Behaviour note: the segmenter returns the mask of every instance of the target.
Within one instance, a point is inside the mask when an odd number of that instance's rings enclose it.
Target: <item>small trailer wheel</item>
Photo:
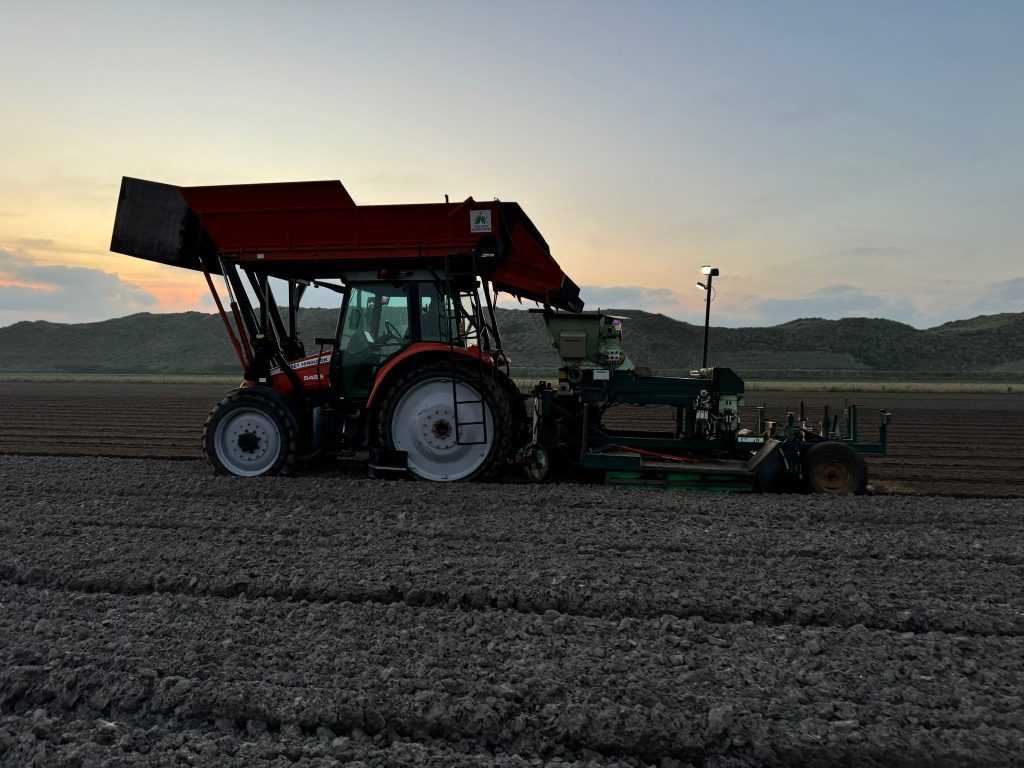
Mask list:
[[[837,442],[823,442],[814,445],[804,454],[803,467],[804,480],[811,490],[818,493],[837,494],[861,494],[866,489],[868,473],[864,459],[850,446]]]

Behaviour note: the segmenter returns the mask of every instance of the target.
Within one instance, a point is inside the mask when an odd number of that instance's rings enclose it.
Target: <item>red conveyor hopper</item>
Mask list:
[[[196,187],[179,187],[126,177],[122,183],[110,250],[167,264],[219,273],[219,257],[282,279],[321,279],[344,276],[358,270],[411,269],[427,264],[436,270],[448,256],[476,253],[477,272],[504,293],[574,312],[583,308],[578,289],[552,257],[545,240],[518,204],[497,201],[400,205],[357,206],[339,181],[327,181]]]

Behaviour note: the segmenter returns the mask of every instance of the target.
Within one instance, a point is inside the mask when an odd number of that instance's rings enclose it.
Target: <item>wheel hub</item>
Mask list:
[[[820,462],[814,471],[814,479],[817,486],[828,492],[846,492],[853,486],[853,479],[850,469],[842,462],[835,460],[828,460]]]
[[[213,446],[222,465],[233,474],[243,476],[253,476],[263,474],[272,468],[280,455],[284,444],[278,427],[273,418],[260,408],[253,407],[236,409],[220,421],[214,433]]]
[[[452,425],[445,419],[439,419],[433,423],[432,430],[434,436],[442,440],[448,437],[452,431]]]
[[[414,418],[416,427],[414,433],[418,442],[435,452],[442,452],[450,450],[457,445],[454,423],[454,416],[450,407],[440,406],[434,406],[420,411]]]

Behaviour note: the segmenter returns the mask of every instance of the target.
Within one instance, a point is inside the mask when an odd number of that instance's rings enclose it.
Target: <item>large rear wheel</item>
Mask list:
[[[219,474],[229,474],[248,477],[261,475],[288,474],[293,470],[298,450],[298,428],[292,414],[280,403],[271,397],[259,393],[242,390],[231,393],[213,408],[205,423],[203,435],[203,447],[207,460]]]
[[[804,454],[803,468],[805,481],[813,492],[832,494],[862,494],[866,488],[868,472],[863,458],[850,446],[835,442],[823,442],[814,445]]]
[[[508,398],[487,372],[474,376],[468,367],[458,366],[454,368],[449,363],[433,363],[417,368],[399,379],[389,390],[378,412],[377,432],[380,444],[386,448],[406,452],[408,470],[419,479],[438,481],[470,480],[482,477],[498,469],[510,452],[509,444],[512,439],[512,415]]]

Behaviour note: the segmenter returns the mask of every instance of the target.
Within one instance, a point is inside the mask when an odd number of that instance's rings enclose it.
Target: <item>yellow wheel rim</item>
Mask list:
[[[833,459],[820,461],[813,469],[813,485],[822,492],[833,493],[847,493],[853,490],[853,474],[848,466],[843,462]]]

